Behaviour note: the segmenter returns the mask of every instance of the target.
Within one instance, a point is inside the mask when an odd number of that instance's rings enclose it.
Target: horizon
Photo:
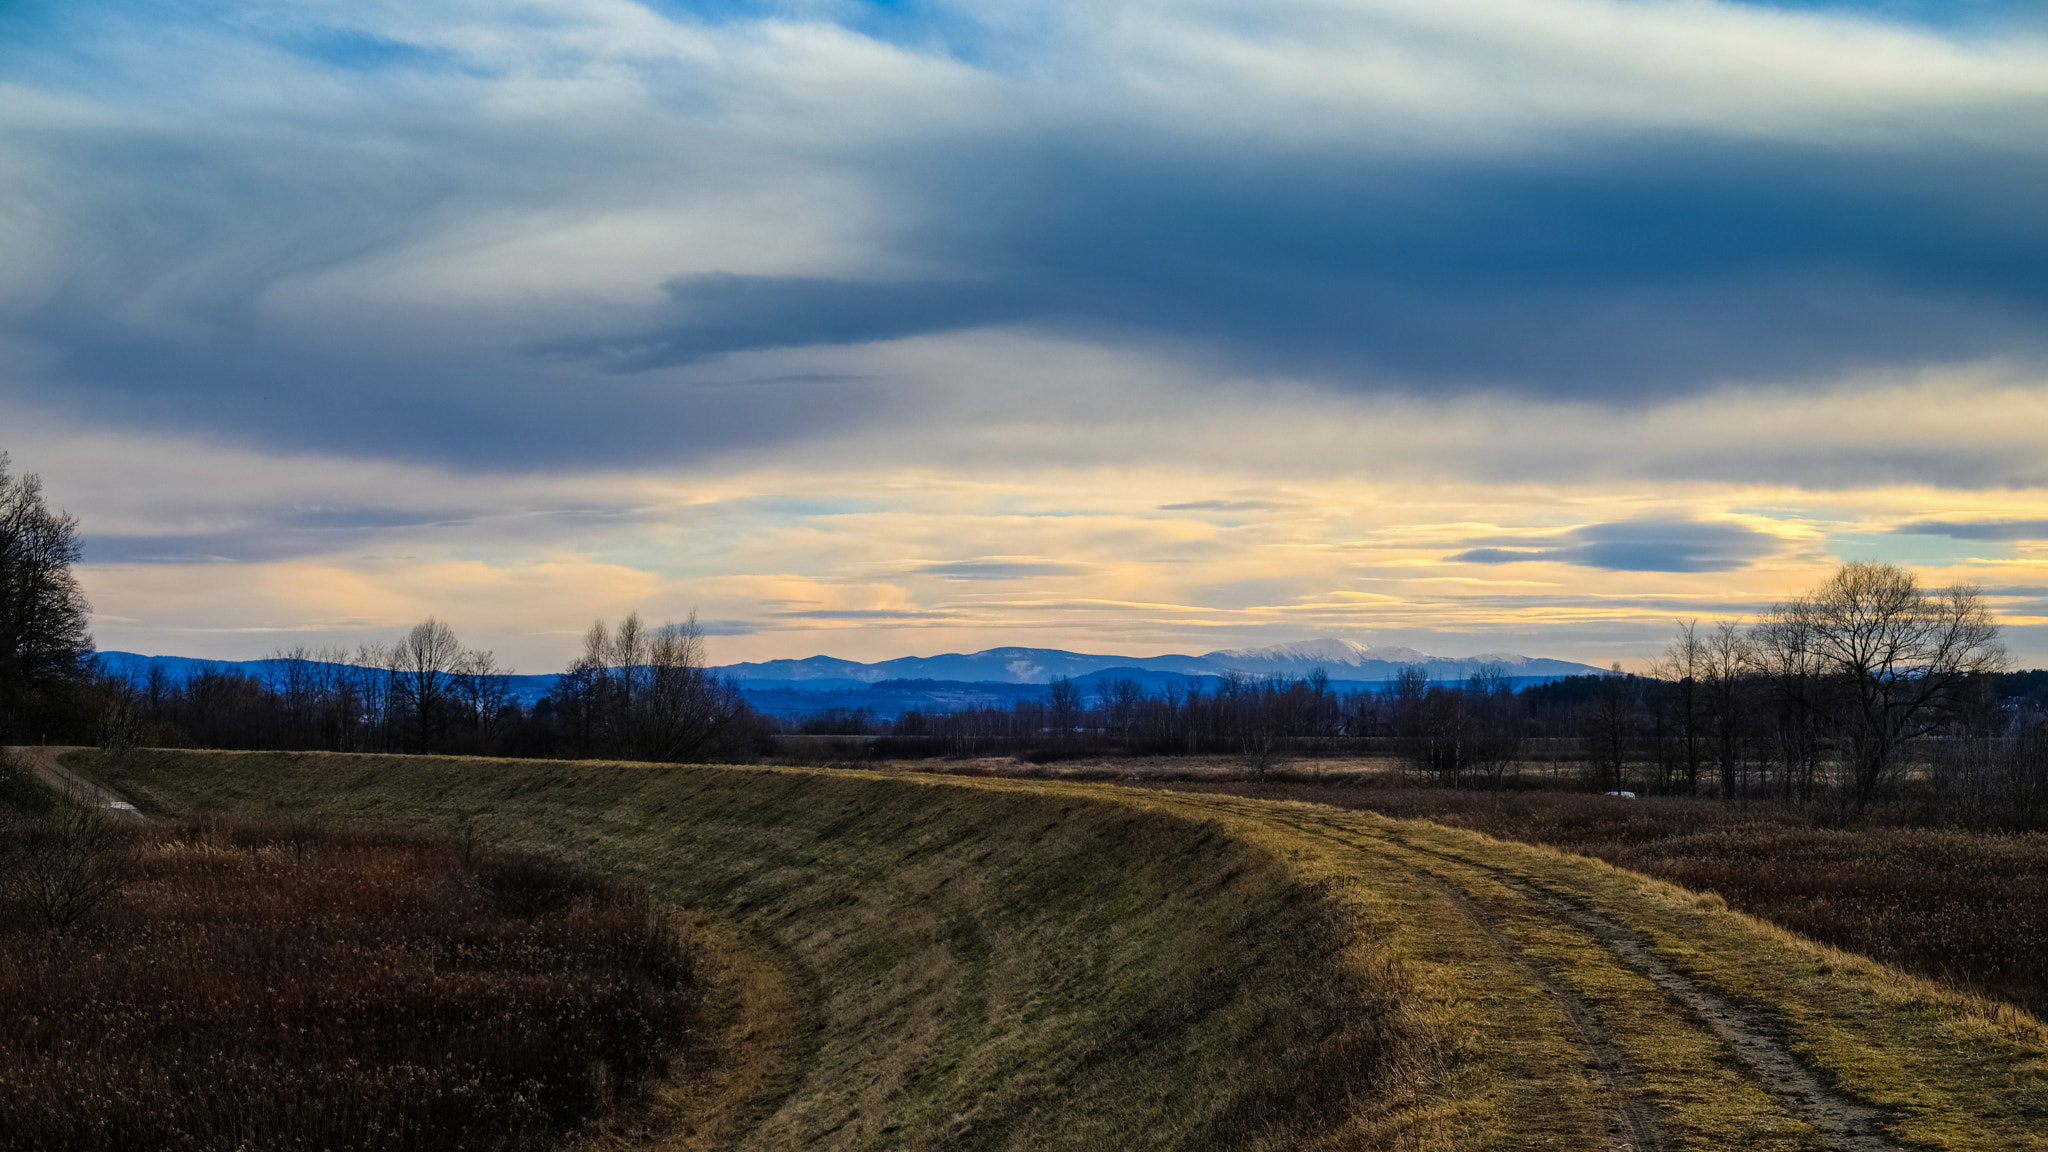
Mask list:
[[[714,663],[966,653],[1007,645],[1187,655],[1333,634],[1422,650],[1511,651],[1640,670],[1687,620],[1747,619],[1858,559],[1983,586],[2018,665],[2048,667],[2048,11],[2014,0],[1941,5],[1893,0],[1269,0],[1265,4],[1056,0],[1024,9],[972,0],[492,0],[382,4],[34,0],[0,12],[0,447],[82,525],[81,579],[103,648],[250,660],[250,650],[389,640],[430,614],[516,667],[561,667],[593,619],[701,617]]]
[[[707,667],[728,667],[740,664],[801,663],[816,660],[840,660],[869,666],[901,660],[931,660],[954,656],[973,656],[1006,649],[1063,653],[1072,655],[1139,660],[1174,658],[1203,659],[1238,649],[1213,649],[1205,651],[1168,651],[1148,654],[1060,648],[1041,645],[1002,644],[983,649],[903,654],[858,662],[823,651],[800,657],[776,657],[746,661],[707,661]],[[144,653],[121,649],[101,649],[95,654],[133,656],[150,660],[164,659],[206,661],[234,664],[251,663],[291,657],[291,652],[272,650],[262,655],[238,657],[201,657],[169,652]],[[1560,657],[1489,650],[1461,656],[1443,653],[1421,652],[1427,659],[1454,662],[1474,661],[1487,656],[1511,656],[1524,659],[1541,659],[1572,663],[1588,663]],[[1249,651],[1277,649],[1329,640],[1345,641],[1343,637],[1319,636],[1258,646]],[[308,659],[328,655],[354,655],[336,650],[308,649]],[[515,667],[509,671],[515,675],[551,675],[556,673],[527,671]],[[1407,649],[1408,645],[1363,645],[1368,649]]]

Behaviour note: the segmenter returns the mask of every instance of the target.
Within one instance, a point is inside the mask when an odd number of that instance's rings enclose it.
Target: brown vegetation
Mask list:
[[[460,843],[387,833],[323,830],[298,820],[202,822],[99,834],[125,837],[126,883],[67,933],[52,932],[14,896],[0,911],[0,1146],[12,1149],[519,1149],[544,1147],[667,1068],[696,1019],[696,986],[676,932],[643,895],[538,857],[467,851]]]

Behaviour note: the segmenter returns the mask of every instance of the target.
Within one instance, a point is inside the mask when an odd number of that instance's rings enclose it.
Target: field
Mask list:
[[[78,752],[73,761],[153,811],[312,811],[409,827],[467,828],[489,841],[561,852],[722,920],[760,960],[743,1013],[760,1072],[726,1094],[745,1101],[727,1148],[1246,1148],[2048,1149],[2048,1037],[2034,1018],[1769,927],[1707,896],[1595,861],[1438,826],[1319,806],[1077,783],[834,771],[317,755],[142,752],[116,763]]]
[[[0,899],[0,1147],[26,1150],[293,1148],[545,1150],[656,1076],[679,1078],[699,1012],[688,955],[672,923],[639,894],[540,858],[484,851],[414,834],[321,828],[305,820],[242,819],[85,830],[102,865],[127,873],[119,891],[54,936],[27,909]],[[17,837],[79,835],[76,822],[54,827],[9,826]]]

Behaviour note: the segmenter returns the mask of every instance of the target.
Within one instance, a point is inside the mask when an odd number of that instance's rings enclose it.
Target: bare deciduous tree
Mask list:
[[[1942,725],[1957,705],[1959,688],[1972,676],[2001,670],[2006,660],[1997,627],[1979,589],[1962,583],[1938,590],[1923,589],[1910,571],[1891,564],[1856,562],[1846,564],[1813,592],[1772,607],[1753,634],[1757,660],[1804,709],[1823,719],[1832,730],[1847,771],[1848,798],[1858,810],[1868,806],[1901,765],[1904,748]]]
[[[713,748],[747,707],[736,684],[713,677],[705,668],[702,630],[693,611],[686,620],[648,629],[634,612],[613,631],[600,619],[586,635],[584,650],[564,674],[553,694],[585,751],[649,760],[684,761],[700,758]]]
[[[0,739],[8,728],[25,725],[29,712],[45,705],[52,693],[81,685],[88,676],[92,642],[88,629],[89,607],[70,567],[81,557],[75,517],[48,509],[37,475],[10,476],[7,456],[0,452]]]
[[[455,683],[455,677],[464,653],[451,627],[430,617],[414,628],[389,654],[393,690],[411,710],[418,753],[430,752],[434,725],[441,719]]]
[[[1488,661],[1468,679],[1465,687],[1467,722],[1469,732],[1467,761],[1497,790],[1503,787],[1509,769],[1519,757],[1523,738],[1522,712],[1515,697],[1514,685],[1503,664]]]

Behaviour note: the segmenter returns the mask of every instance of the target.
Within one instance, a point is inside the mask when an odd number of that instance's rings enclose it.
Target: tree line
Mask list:
[[[90,739],[103,747],[193,747],[682,761],[755,756],[761,741],[761,722],[735,686],[704,671],[701,635],[693,619],[649,629],[634,614],[613,631],[602,620],[593,626],[585,649],[544,697],[523,703],[511,691],[512,672],[489,651],[465,647],[447,623],[429,617],[394,643],[315,651],[301,647],[275,653],[249,671],[203,661],[180,677],[156,664],[138,678],[102,671],[85,689],[93,703]]]
[[[70,568],[80,557],[76,518],[48,508],[37,476],[16,476],[0,453],[0,742],[92,742],[101,744],[687,760],[748,759],[776,752],[775,732],[866,737],[870,755],[1230,755],[1262,777],[1282,756],[1344,752],[1391,756],[1444,785],[1574,784],[1595,789],[1826,803],[1853,813],[1881,804],[1917,803],[1934,819],[2035,828],[2048,826],[2048,674],[2007,672],[1998,627],[1976,587],[1924,588],[1909,570],[1882,563],[1847,563],[1816,588],[1773,606],[1752,622],[1685,623],[1648,673],[1574,677],[1517,690],[1503,668],[1491,665],[1461,684],[1431,683],[1417,666],[1375,691],[1337,692],[1324,672],[1292,681],[1236,675],[1148,690],[1133,679],[1053,682],[1041,698],[944,714],[909,713],[884,722],[858,711],[774,723],[751,710],[737,685],[708,673],[696,618],[649,628],[634,614],[613,628],[600,620],[547,696],[524,703],[510,693],[510,673],[491,652],[464,647],[447,624],[429,617],[395,641],[342,650],[278,652],[255,673],[207,663],[177,678],[158,668],[131,680],[95,663],[86,601]]]
[[[702,637],[694,619],[647,629],[635,613],[613,630],[600,620],[551,694],[527,705],[512,697],[511,672],[490,651],[465,647],[448,624],[430,617],[393,642],[315,651],[300,647],[274,653],[253,672],[202,661],[183,676],[156,665],[134,678],[97,662],[88,625],[91,610],[71,569],[81,556],[77,518],[49,508],[37,475],[16,475],[0,452],[0,743],[92,743],[115,750],[135,746],[611,757],[657,760],[751,757],[761,741],[761,724],[735,687],[704,672]]]
[[[1752,622],[1685,623],[1645,676],[1612,671],[1515,689],[1505,667],[1490,664],[1462,683],[1436,683],[1414,666],[1375,690],[1336,692],[1324,671],[1294,681],[1238,675],[1147,691],[1133,680],[1054,681],[1040,699],[937,715],[910,712],[889,722],[852,712],[791,723],[799,733],[873,736],[877,756],[1021,754],[1039,758],[1108,754],[1237,756],[1259,777],[1281,756],[1360,755],[1392,757],[1431,780],[1450,786],[1576,786],[1600,790],[1826,804],[1850,814],[1879,805],[1911,805],[1929,820],[2022,828],[2048,828],[2048,673],[2011,673],[1983,593],[1968,585],[1926,589],[1910,571],[1888,564],[1850,562],[1809,593],[1778,603]]]

